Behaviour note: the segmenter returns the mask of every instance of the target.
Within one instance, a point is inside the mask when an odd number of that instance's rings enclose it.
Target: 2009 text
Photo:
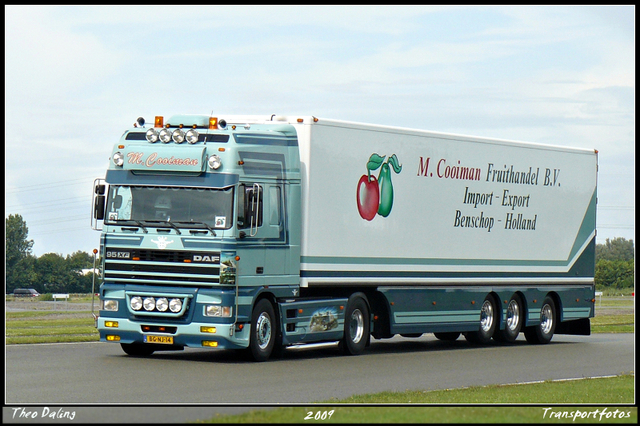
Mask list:
[[[329,411],[316,411],[318,412],[309,411],[304,419],[305,420],[326,420],[330,419],[333,414],[334,414],[335,410],[331,410]]]

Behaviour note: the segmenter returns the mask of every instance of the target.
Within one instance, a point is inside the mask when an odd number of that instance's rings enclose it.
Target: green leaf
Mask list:
[[[402,169],[402,165],[398,164],[400,162],[399,161],[394,153],[389,159],[387,162],[390,164],[395,172],[396,173],[400,173]]]
[[[370,156],[367,166],[368,171],[370,171],[377,170],[383,163],[386,156],[382,157],[375,153]]]

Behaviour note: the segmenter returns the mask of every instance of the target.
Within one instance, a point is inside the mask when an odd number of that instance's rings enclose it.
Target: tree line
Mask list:
[[[11,294],[15,288],[32,288],[42,294],[49,293],[91,293],[93,282],[93,273],[83,274],[81,270],[93,268],[93,255],[80,251],[64,256],[54,253],[48,253],[38,257],[32,255],[33,240],[28,240],[28,229],[26,223],[21,216],[16,214],[8,216],[5,220],[5,246],[6,294]]]
[[[635,279],[635,272],[634,265],[635,251],[633,241],[618,237],[611,240],[606,238],[605,244],[596,244],[596,259],[595,278],[596,288],[600,290],[609,289],[626,289],[634,287]]]
[[[79,251],[65,257],[54,253],[48,253],[38,257],[32,255],[33,240],[28,240],[28,227],[20,215],[10,215],[5,221],[6,283],[6,293],[12,293],[15,288],[33,288],[40,293],[91,293],[93,274],[82,274],[82,270],[93,268],[93,255]],[[635,279],[634,266],[635,251],[633,241],[622,238],[615,238],[596,245],[595,283],[598,289],[610,288],[615,289],[633,288]]]

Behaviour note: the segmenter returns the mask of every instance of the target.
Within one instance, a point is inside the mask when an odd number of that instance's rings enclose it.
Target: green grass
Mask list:
[[[99,340],[99,335],[90,312],[78,311],[24,311],[20,312],[7,312],[5,324],[6,330],[6,344],[58,343],[63,342],[86,342]]]
[[[632,313],[628,315],[598,315],[591,319],[591,333],[633,333],[635,329],[634,325],[635,317]]]
[[[325,401],[312,405],[264,410],[253,410],[244,414],[229,416],[219,416],[200,423],[376,423],[590,423],[637,423],[637,407],[631,407],[634,401],[634,375],[623,375],[618,377],[512,385],[505,385],[434,391],[410,391],[399,393],[389,392],[354,396],[345,400]],[[613,414],[616,410],[626,417],[613,419]],[[515,404],[497,407],[478,404]],[[593,418],[607,408],[603,418]],[[586,417],[573,419],[577,411]],[[427,406],[415,406],[415,404],[438,404]],[[572,404],[594,404],[598,407]],[[304,420],[310,412],[312,419]],[[606,408],[600,404],[610,404]],[[317,413],[319,420],[313,419]],[[451,407],[444,404],[456,404]]]

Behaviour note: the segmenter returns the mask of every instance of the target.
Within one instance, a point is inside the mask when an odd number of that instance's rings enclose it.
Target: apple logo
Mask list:
[[[371,221],[375,216],[378,210],[379,206],[380,193],[377,179],[373,176],[367,175],[363,175],[358,182],[357,193],[357,200],[358,210],[362,218]]]
[[[398,159],[394,153],[385,163],[386,156],[381,156],[375,153],[371,155],[367,164],[367,174],[362,176],[358,181],[356,198],[358,211],[361,217],[368,221],[372,221],[376,214],[386,217],[390,214],[393,203],[393,189],[391,179],[391,167],[395,173],[401,173],[402,165],[398,164]],[[380,168],[381,169],[377,179],[370,173]]]

